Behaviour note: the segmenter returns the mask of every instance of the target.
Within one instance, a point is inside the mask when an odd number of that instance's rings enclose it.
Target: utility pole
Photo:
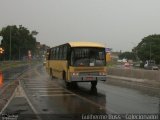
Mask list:
[[[11,48],[11,38],[12,40],[11,31],[11,25],[10,28],[10,50],[9,59],[11,62],[11,54],[12,56],[11,51],[12,53]]]

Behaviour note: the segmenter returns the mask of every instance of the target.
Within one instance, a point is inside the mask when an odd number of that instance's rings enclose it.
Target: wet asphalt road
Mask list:
[[[28,98],[34,108],[38,114],[45,115],[54,114],[54,115],[58,114],[62,115],[67,114],[73,115],[74,114],[78,114],[97,113],[101,114],[110,113],[147,113],[160,113],[160,96],[159,94],[160,90],[157,90],[152,93],[152,91],[148,89],[144,89],[137,87],[132,87],[129,85],[123,86],[125,85],[117,84],[115,85],[110,82],[99,82],[96,89],[90,90],[90,83],[79,83],[78,88],[66,89],[63,80],[51,79],[46,72],[42,65],[37,65],[37,66],[25,73],[21,78],[21,83]],[[45,118],[46,120],[46,115]]]

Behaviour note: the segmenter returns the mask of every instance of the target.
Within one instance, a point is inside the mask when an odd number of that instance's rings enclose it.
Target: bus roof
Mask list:
[[[69,45],[72,47],[99,47],[104,48],[105,46],[99,43],[93,42],[69,42]]]

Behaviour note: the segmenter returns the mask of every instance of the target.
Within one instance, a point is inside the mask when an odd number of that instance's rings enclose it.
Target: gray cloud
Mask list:
[[[131,50],[134,46],[140,42],[142,38],[150,34],[159,33],[160,29],[160,23],[159,25],[160,18],[160,14],[157,13],[160,11],[160,6],[159,8],[160,0],[44,0],[0,0],[0,28],[10,25],[16,24],[17,25],[22,25],[26,27],[30,30],[37,30],[39,33],[37,37],[37,40],[48,45],[53,46],[61,44],[70,41],[97,41],[107,45],[107,47],[111,47],[114,51],[125,50]]]

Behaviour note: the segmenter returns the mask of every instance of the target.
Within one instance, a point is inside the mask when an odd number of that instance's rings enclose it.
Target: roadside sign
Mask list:
[[[112,50],[112,48],[105,48],[106,53],[107,52],[111,52]]]

